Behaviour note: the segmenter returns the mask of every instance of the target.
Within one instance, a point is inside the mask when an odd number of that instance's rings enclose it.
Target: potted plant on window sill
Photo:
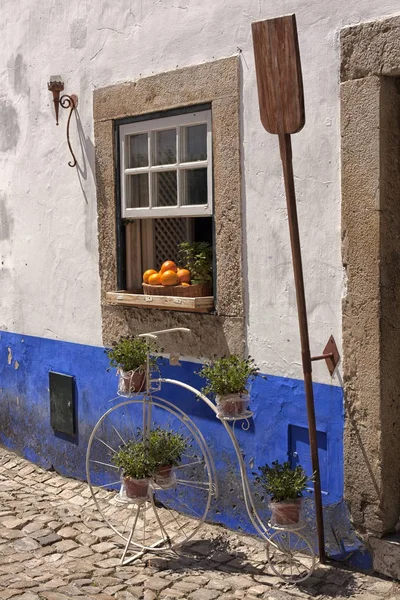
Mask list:
[[[150,481],[156,471],[157,465],[143,440],[129,440],[126,444],[120,448],[111,458],[112,462],[121,469],[126,495],[129,499],[143,499],[148,497]]]
[[[208,380],[208,384],[201,391],[206,395],[211,394],[215,395],[218,409],[217,416],[224,418],[239,418],[246,415],[246,411],[249,403],[249,397],[247,389],[248,383],[252,380],[260,373],[252,358],[242,359],[236,355],[230,355],[230,356],[217,359],[214,363],[203,367],[199,373],[200,376]]]
[[[272,513],[271,518],[271,525],[284,526],[291,526],[299,524],[302,504],[302,494],[307,487],[307,483],[314,478],[307,476],[303,468],[299,464],[293,469],[288,461],[281,464],[277,461],[273,461],[271,466],[265,465],[259,468],[261,474],[254,479],[272,499],[269,505]]]
[[[119,375],[118,390],[118,395],[125,396],[130,396],[142,392],[146,387],[146,370],[147,354],[155,350],[144,338],[132,336],[123,336],[118,342],[114,342],[111,348],[107,349],[106,353],[109,359],[111,368],[117,368],[117,374]],[[154,369],[156,365],[156,357],[150,356],[150,367]]]
[[[193,294],[196,289],[196,296],[210,296],[212,293],[213,271],[213,253],[212,246],[206,242],[182,242],[178,247],[178,254],[179,262],[185,270],[189,271],[191,276],[189,292]]]

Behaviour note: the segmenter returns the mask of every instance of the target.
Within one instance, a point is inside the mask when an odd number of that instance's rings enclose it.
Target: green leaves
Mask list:
[[[153,476],[159,467],[168,466],[177,466],[180,462],[187,445],[183,436],[169,429],[163,429],[159,427],[150,431],[147,437],[144,436],[142,430],[138,429],[135,439],[130,440],[115,453],[111,458],[112,462],[118,467],[121,468],[125,477],[131,477],[135,479],[145,479]]]
[[[124,477],[131,477],[135,479],[142,479],[151,477],[155,472],[158,465],[154,458],[146,449],[144,441],[140,441],[130,440],[126,445],[119,449],[119,451],[111,457],[112,462],[118,467],[122,469]]]
[[[205,242],[192,242],[194,243],[184,242],[178,245],[178,258],[181,266],[191,271],[191,282],[195,284],[202,283],[212,283],[212,273],[213,253],[211,245]]]
[[[261,475],[254,478],[256,483],[260,484],[267,494],[270,495],[273,501],[278,502],[286,500],[293,500],[301,496],[302,492],[306,489],[307,483],[314,478],[307,476],[303,468],[299,465],[292,469],[289,462],[285,462],[281,465],[278,461],[274,461],[271,466],[267,465],[260,467]]]
[[[205,395],[212,394],[217,394],[221,395],[235,393],[246,393],[246,387],[249,380],[253,380],[258,374],[259,370],[252,358],[242,359],[235,354],[230,356],[217,359],[213,364],[205,365],[198,374],[202,377],[208,380],[208,384],[201,390]]]
[[[180,463],[182,455],[186,448],[186,444],[182,435],[169,430],[162,429],[158,427],[150,432],[149,437],[149,451],[157,462],[159,466],[165,466],[169,465],[176,466]]]
[[[147,353],[154,352],[155,349],[153,345],[149,344],[144,338],[132,336],[124,336],[117,342],[113,342],[111,349],[105,350],[110,362],[110,367],[119,367],[124,371],[129,371],[134,370],[141,366],[146,364]],[[156,367],[156,360],[154,356],[150,358],[152,368]]]

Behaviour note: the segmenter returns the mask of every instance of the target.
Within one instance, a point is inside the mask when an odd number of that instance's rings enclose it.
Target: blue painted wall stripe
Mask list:
[[[0,332],[0,385],[1,391],[0,414],[0,442],[46,468],[53,466],[60,473],[85,480],[85,454],[89,436],[97,420],[110,406],[110,399],[115,398],[117,382],[115,371],[107,372],[108,361],[103,348],[5,332]],[[293,432],[307,427],[307,419],[303,381],[266,374],[264,378],[258,377],[250,389],[251,406],[255,416],[246,432],[241,429],[240,424],[236,426],[237,437],[243,450],[250,477],[257,467],[275,460],[286,461],[293,439]],[[203,433],[215,459],[222,494],[210,512],[211,518],[230,527],[253,531],[244,507],[235,455],[226,431],[210,409],[188,392],[166,384],[160,395],[186,411]],[[326,449],[321,462],[329,468],[323,476],[327,489],[324,498],[327,537],[334,555],[342,555],[347,551],[339,546],[332,531],[342,530],[345,522],[348,528],[347,510],[337,510],[343,503],[343,398],[342,389],[334,385],[314,384],[317,425],[319,431],[326,435]],[[48,380],[49,370],[74,376],[76,388],[77,432],[74,438],[55,433],[50,426],[50,414]],[[181,361],[181,367],[171,367],[167,360],[161,360],[162,376],[178,379],[200,389],[204,382],[196,373],[200,368],[199,364]],[[359,543],[351,535],[344,546],[354,549]],[[268,511],[266,504],[259,499],[259,508],[267,519]],[[302,453],[306,451],[306,443],[303,439],[297,442]],[[308,511],[312,515],[312,492],[309,492]]]

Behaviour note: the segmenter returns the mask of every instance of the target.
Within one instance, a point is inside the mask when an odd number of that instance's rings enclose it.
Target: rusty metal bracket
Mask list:
[[[58,126],[59,106],[70,110],[67,122],[67,141],[70,152],[72,156],[73,160],[68,162],[69,167],[75,167],[77,163],[76,158],[71,146],[69,132],[71,116],[78,104],[78,97],[75,95],[69,95],[65,94],[60,97],[60,93],[64,90],[64,85],[61,76],[52,76],[48,85],[48,89],[52,92],[56,119],[56,124]]]
[[[323,351],[323,354],[311,357],[311,361],[316,361],[325,359],[327,367],[329,371],[331,376],[332,376],[340,359],[340,355],[335,341],[334,337],[331,335]]]
[[[70,122],[72,114],[76,107],[78,103],[78,99],[76,95],[72,95],[70,96],[65,94],[59,99],[59,103],[62,107],[67,109],[70,108],[70,110],[67,122],[67,141],[70,152],[73,158],[73,161],[69,161],[68,164],[71,167],[75,167],[77,163],[76,158],[71,146],[69,134]]]

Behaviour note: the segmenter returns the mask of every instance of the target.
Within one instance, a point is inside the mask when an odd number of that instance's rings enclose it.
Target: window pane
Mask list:
[[[140,208],[149,206],[149,190],[148,173],[143,174],[126,175],[126,208]]]
[[[166,206],[177,206],[177,171],[165,171],[163,172],[154,173],[154,197],[153,206],[163,207]]]
[[[183,149],[181,162],[188,162],[202,160],[207,160],[207,124],[201,124],[199,125],[190,126],[182,128],[183,134]]]
[[[144,167],[148,166],[148,133],[142,134],[129,136],[128,168]]]
[[[181,169],[182,187],[182,191],[183,191],[181,203],[183,205],[192,205],[207,204],[208,199],[207,188],[207,168],[203,168],[199,169]]]
[[[176,163],[176,129],[170,129],[168,130],[157,131],[155,134],[155,165],[170,164]]]

